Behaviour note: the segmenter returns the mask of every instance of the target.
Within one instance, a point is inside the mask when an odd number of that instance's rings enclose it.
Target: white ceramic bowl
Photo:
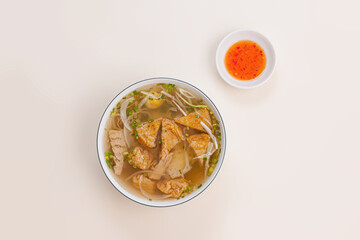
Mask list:
[[[144,80],[134,83],[123,90],[110,102],[102,116],[98,129],[97,138],[97,148],[99,161],[104,172],[111,184],[121,193],[128,198],[136,202],[147,206],[160,207],[166,207],[178,205],[188,201],[194,198],[206,189],[216,177],[222,165],[224,159],[226,147],[226,134],[223,120],[217,108],[208,96],[196,87],[184,81],[171,78],[158,77]],[[189,90],[201,97],[208,106],[209,106],[220,123],[220,129],[222,138],[221,143],[221,153],[220,153],[217,165],[210,177],[209,176],[203,184],[201,188],[183,198],[178,199],[160,200],[156,200],[150,201],[147,199],[138,195],[133,194],[131,190],[129,192],[116,178],[112,170],[110,170],[106,163],[104,155],[103,143],[106,124],[112,110],[122,98],[138,88],[157,83],[171,83]]]
[[[232,86],[239,88],[246,89],[257,87],[265,83],[271,76],[274,70],[276,62],[276,58],[274,49],[270,41],[266,37],[259,33],[251,30],[241,29],[230,33],[221,41],[218,47],[216,54],[216,64],[218,71],[220,75],[226,82]],[[255,79],[244,81],[236,79],[229,74],[225,66],[225,56],[229,48],[235,43],[242,40],[249,40],[255,42],[260,45],[263,49],[265,53],[266,57],[266,66],[263,72],[257,77]]]

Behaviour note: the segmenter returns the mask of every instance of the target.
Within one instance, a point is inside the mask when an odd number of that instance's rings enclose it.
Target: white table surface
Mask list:
[[[309,239],[360,239],[360,109],[359,79],[360,32],[359,1],[304,0],[300,1],[275,0],[271,1],[177,1],[55,0],[13,1],[5,0],[0,3],[0,46],[1,168],[0,172],[1,200],[1,239],[252,239],[256,240]],[[180,206],[163,209],[141,206],[125,198],[109,183],[99,165],[95,145],[97,127],[103,111],[111,99],[122,89],[133,82],[156,76],[167,76],[185,80],[200,88],[210,96],[219,108],[225,121],[228,138],[226,158],[218,177],[206,191],[195,199]],[[278,62],[272,79],[262,87],[251,90],[237,90],[228,85],[218,76],[215,64],[215,51],[220,40],[228,33],[239,28],[255,29],[268,36],[274,45]]]

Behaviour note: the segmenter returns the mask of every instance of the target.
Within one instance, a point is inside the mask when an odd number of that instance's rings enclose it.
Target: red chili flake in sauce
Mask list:
[[[225,64],[226,68],[230,75],[239,80],[251,80],[257,77],[262,73],[265,68],[266,64],[266,57],[262,48],[256,43],[252,41],[247,40],[243,40],[236,43],[231,46],[227,52],[225,56]]]

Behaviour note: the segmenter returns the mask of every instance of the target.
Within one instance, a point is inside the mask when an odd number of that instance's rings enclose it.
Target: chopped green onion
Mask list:
[[[139,107],[137,106],[135,106],[134,109],[134,111],[138,111]]]
[[[160,144],[163,142],[159,141],[159,145]]]
[[[112,164],[111,164],[110,160],[106,160],[106,162],[109,168],[112,168]]]
[[[204,105],[194,105],[185,100],[182,96],[179,95],[180,98],[188,105],[195,108],[208,108],[208,106]]]
[[[151,197],[150,199],[149,197],[149,201],[152,201]]]
[[[194,189],[191,187],[188,188],[190,192],[191,191]]]
[[[161,95],[161,99],[164,99],[166,97],[163,95]]]
[[[153,98],[149,97],[149,100],[153,100]]]
[[[200,116],[196,115],[194,116],[197,118]]]

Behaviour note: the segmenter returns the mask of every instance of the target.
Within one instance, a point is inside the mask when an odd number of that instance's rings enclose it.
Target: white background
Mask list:
[[[0,4],[0,52],[1,166],[0,171],[1,203],[0,207],[1,239],[248,239],[260,240],[269,239],[360,239],[360,152],[360,80],[359,76],[360,32],[359,2],[347,0],[257,1],[222,0],[216,1],[191,1],[47,0],[2,0]],[[223,115],[228,135],[228,145],[225,162],[217,178],[207,190],[195,199],[180,206],[162,209],[141,206],[127,199],[114,189],[102,172],[96,155],[95,140],[98,123],[106,106],[117,93],[133,82],[156,76],[167,76],[185,80],[200,88],[211,97]],[[261,87],[253,90],[237,90],[228,85],[218,76],[215,65],[216,46],[227,33],[240,28],[256,29],[268,37],[274,45],[278,60],[274,75],[270,81]]]

